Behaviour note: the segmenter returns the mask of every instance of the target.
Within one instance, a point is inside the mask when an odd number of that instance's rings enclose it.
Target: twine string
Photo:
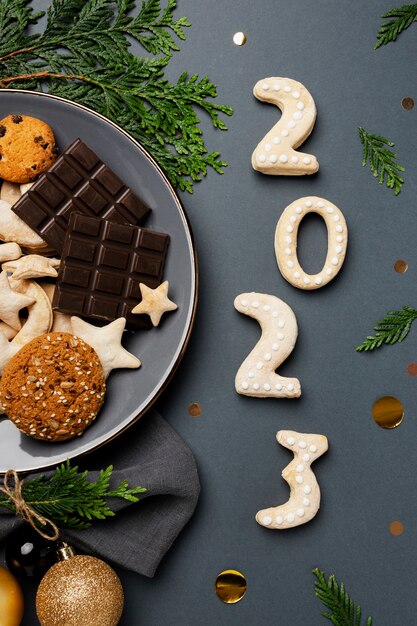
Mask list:
[[[22,488],[24,481],[19,479],[17,472],[14,470],[8,470],[4,477],[3,486],[0,486],[0,492],[4,493],[11,501],[15,507],[16,513],[44,538],[50,541],[56,541],[59,537],[59,530],[56,524],[52,521],[42,516],[29,506],[25,500],[22,493]],[[39,525],[50,528],[53,531],[49,534],[46,529],[42,530]]]

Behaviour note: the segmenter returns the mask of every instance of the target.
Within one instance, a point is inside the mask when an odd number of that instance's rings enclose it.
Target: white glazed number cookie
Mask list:
[[[260,142],[252,155],[252,165],[255,170],[271,175],[297,175],[312,174],[318,171],[319,165],[315,156],[298,152],[294,150],[301,145],[311,133],[316,119],[316,106],[310,93],[302,84],[292,79],[275,77],[263,79],[257,82],[254,88],[254,94],[257,99],[275,104],[282,110],[282,117]]]
[[[277,433],[277,440],[280,444],[293,452],[295,458],[283,469],[282,476],[289,485],[291,491],[289,500],[283,505],[259,511],[256,516],[256,521],[264,527],[272,529],[286,529],[305,524],[315,517],[320,507],[320,489],[315,476],[310,466],[319,457],[328,450],[328,441],[325,436],[318,434],[304,434],[287,430],[282,430]]]
[[[310,290],[322,287],[331,281],[341,269],[346,253],[348,234],[346,221],[341,211],[332,203],[322,198],[312,196],[301,198],[286,207],[278,221],[275,234],[275,252],[279,269],[284,278],[292,285],[297,288]],[[318,274],[312,275],[307,274],[300,266],[297,255],[297,238],[298,230],[301,220],[306,214],[312,212],[317,213],[324,219],[328,234],[328,246],[326,260],[323,268]]]
[[[300,381],[296,378],[285,378],[275,373],[276,368],[287,358],[294,348],[298,333],[297,321],[292,309],[284,302],[273,295],[254,293],[241,293],[234,301],[235,308],[240,312],[256,319],[260,324],[262,331],[262,336],[254,348],[241,365],[236,375],[235,382],[236,391],[243,395],[257,397],[292,398],[301,396]]]

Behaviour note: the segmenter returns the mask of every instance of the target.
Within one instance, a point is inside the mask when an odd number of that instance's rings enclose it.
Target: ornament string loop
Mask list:
[[[15,470],[8,470],[4,477],[3,486],[0,486],[0,492],[4,493],[11,501],[15,505],[16,514],[22,518],[38,532],[45,540],[56,541],[59,537],[59,530],[54,522],[44,517],[38,513],[26,503],[22,493],[23,480],[20,480]],[[52,532],[50,533],[39,528],[38,524],[44,527],[49,527]]]

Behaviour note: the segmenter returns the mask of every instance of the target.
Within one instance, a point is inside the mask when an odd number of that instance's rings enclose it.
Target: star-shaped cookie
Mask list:
[[[2,375],[4,369],[13,356],[20,350],[21,346],[14,343],[8,340],[6,336],[2,330],[0,330],[0,375]]]
[[[0,320],[1,320],[16,330],[20,330],[21,324],[18,313],[23,308],[28,306],[34,302],[33,298],[16,292],[11,289],[6,271],[0,273]]]
[[[119,318],[103,327],[97,327],[73,315],[71,319],[73,333],[78,336],[91,346],[97,353],[102,365],[105,377],[107,377],[112,370],[118,368],[139,368],[142,362],[122,347],[121,340],[126,323],[126,318]]]
[[[154,327],[159,325],[162,315],[167,312],[175,310],[179,307],[168,298],[168,292],[169,282],[165,281],[155,289],[150,288],[144,284],[140,283],[140,289],[142,297],[142,301],[132,309],[132,314],[148,314]]]
[[[53,258],[49,258],[34,254],[33,254],[23,256],[19,259],[3,263],[2,269],[13,274],[13,279],[18,280],[24,280],[33,278],[48,277],[57,277],[57,272],[55,268],[59,267],[60,263],[59,259]]]

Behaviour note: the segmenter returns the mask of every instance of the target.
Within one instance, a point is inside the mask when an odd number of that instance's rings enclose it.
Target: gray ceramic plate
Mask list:
[[[122,432],[147,410],[164,389],[180,360],[187,344],[194,319],[197,289],[197,269],[192,237],[186,215],[176,194],[164,174],[146,151],[124,131],[103,117],[83,107],[59,98],[33,92],[0,90],[0,119],[10,113],[19,113],[39,117],[51,125],[55,132],[59,146],[63,149],[77,137],[81,138],[135,191],[154,209],[145,226],[169,233],[171,238],[165,274],[170,284],[170,297],[179,305],[176,312],[165,316],[160,327],[148,331],[125,333],[124,346],[142,360],[142,367],[138,370],[114,370],[109,378],[106,401],[98,419],[81,437],[71,441],[57,444],[36,441],[22,434],[6,419],[0,419],[0,474],[11,468],[21,471],[41,469],[82,454],[104,444]]]

